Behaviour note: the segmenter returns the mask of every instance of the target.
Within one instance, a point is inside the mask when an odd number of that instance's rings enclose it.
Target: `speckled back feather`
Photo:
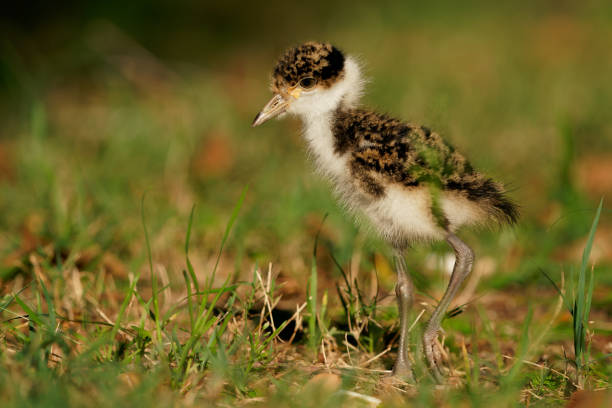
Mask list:
[[[502,222],[514,223],[518,217],[518,209],[506,196],[503,186],[473,169],[468,161],[438,134],[423,126],[413,125],[376,112],[359,109],[338,109],[333,120],[334,148],[337,154],[351,153],[351,158],[349,166],[353,177],[359,181],[363,189],[374,197],[379,197],[385,194],[385,186],[389,183],[398,183],[406,187],[430,186],[445,191],[454,191],[480,204],[497,219]]]

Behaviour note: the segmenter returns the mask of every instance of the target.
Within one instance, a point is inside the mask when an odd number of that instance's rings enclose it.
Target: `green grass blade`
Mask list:
[[[225,332],[229,323],[232,319],[235,313],[232,309],[233,305],[235,302],[237,296],[234,292],[228,301],[226,306],[228,310],[221,319],[221,324],[215,331],[215,335],[212,336],[207,344],[207,349],[211,350],[216,345],[220,338]]]
[[[568,301],[558,286],[554,281],[542,268],[538,268],[538,269],[545,277],[548,281],[555,289],[559,295],[560,295],[567,310],[572,314],[573,310],[572,306]]]
[[[239,199],[237,203],[234,207],[231,215],[225,230],[217,256],[215,264],[211,275],[208,281],[207,287],[210,289],[212,287],[216,273],[220,260],[223,250],[233,226],[238,216],[240,210],[243,204],[247,194],[248,190],[248,185],[243,190]],[[204,309],[206,300],[205,297],[202,301],[200,309],[201,314]]]
[[[181,351],[178,367],[182,371],[181,375],[184,374],[184,368],[190,352],[198,341],[204,334],[214,323],[216,319],[212,318],[214,308],[220,298],[225,291],[224,290],[229,282],[230,277],[228,277],[221,288],[217,293],[207,309],[206,313],[201,313],[197,319],[190,337]]]
[[[478,305],[476,308],[480,317],[485,335],[485,337],[489,339],[493,352],[495,356],[497,365],[498,373],[501,373],[503,366],[503,357],[500,345],[498,340],[493,330],[491,322],[488,316],[482,306]]]
[[[312,349],[316,349],[317,347],[316,323],[317,305],[318,274],[316,260],[316,243],[317,239],[315,239],[315,252],[312,259],[311,266],[311,272],[308,281],[308,289],[307,308],[309,312],[308,322],[309,334],[309,344]]]
[[[193,221],[194,214],[195,210],[195,203],[192,207],[189,218],[186,235],[184,251],[185,253],[185,257],[187,268],[194,286],[196,292],[200,292],[199,284],[192,264],[189,257],[189,246]]]
[[[307,309],[309,312],[308,322],[309,334],[309,345],[311,349],[315,350],[318,346],[317,317],[317,302],[318,280],[317,262],[316,258],[317,250],[321,229],[326,219],[328,214],[325,214],[315,237],[312,255],[311,266],[311,272],[308,281],[308,286]]]
[[[191,331],[193,331],[194,323],[194,318],[193,305],[192,296],[191,285],[190,280],[185,270],[183,270],[183,275],[187,291],[187,301],[188,309],[190,324]]]
[[[142,195],[141,204],[141,219],[145,240],[152,285],[152,302],[157,342],[161,344],[162,338],[159,309],[158,294],[158,287],[157,276],[154,272],[150,242],[149,236],[146,224],[144,205],[145,204],[146,192]]]
[[[600,202],[590,229],[586,244],[582,256],[582,261],[580,265],[578,280],[578,285],[576,299],[576,313],[574,317],[574,336],[575,358],[576,365],[579,371],[582,369],[587,358],[584,353],[586,348],[586,330],[594,286],[593,277],[593,272],[591,269],[591,277],[588,290],[586,288],[586,278],[589,260],[596,231],[603,206],[603,197]]]
[[[350,313],[347,305],[339,285],[336,281],[335,285],[337,294],[347,318],[347,320],[350,320]]]
[[[0,312],[8,310],[8,308],[15,299],[15,297],[22,293],[24,291],[30,286],[32,282],[30,282],[22,287],[18,292],[10,296],[8,300],[2,305],[0,305]]]
[[[588,259],[590,258],[590,254],[596,231],[599,221],[603,206],[603,198],[602,198],[599,205],[589,233],[589,236],[583,254],[581,266],[581,274],[586,275],[586,271],[588,267]],[[588,320],[594,287],[594,270],[592,266],[591,270],[588,290],[585,295],[585,303],[583,320],[585,324]]]
[[[349,283],[348,277],[344,269],[340,264],[334,255],[330,247],[329,252],[332,260],[334,264],[337,268],[341,274],[343,278],[348,289],[350,290],[351,285]]]
[[[17,294],[15,298],[16,303],[25,311],[28,316],[28,319],[35,322],[36,323],[41,326],[45,326],[45,325],[43,321],[37,312],[36,312],[31,308],[24,302],[21,299]]]
[[[198,316],[193,326],[190,337],[180,351],[178,359],[178,364],[179,376],[182,381],[186,372],[187,363],[191,352],[198,341],[211,326],[215,323],[216,319],[211,317],[217,303],[222,295],[226,292],[232,276],[227,277],[223,285],[218,290],[215,296],[210,304],[208,304],[207,293],[212,293],[212,287],[222,253],[230,233],[246,197],[248,186],[243,189],[237,205],[235,205],[225,230],[213,269],[211,276],[207,279],[206,290],[203,295],[198,310]],[[186,255],[188,252],[188,245],[186,242]],[[190,226],[188,228],[188,238],[190,234]],[[192,224],[192,219],[190,216],[190,225]],[[194,273],[192,279],[196,278]],[[203,293],[198,291],[198,294]]]
[[[583,252],[581,266],[581,275],[586,271],[588,262],[590,255],[596,231],[599,221],[603,206],[603,198],[602,198],[596,211],[596,214],[591,226],[585,248]]]
[[[568,290],[570,294],[570,296],[572,308],[571,312],[572,316],[576,316],[576,312],[575,308],[576,304],[576,277],[575,268],[572,266],[570,266],[570,274],[569,279]]]
[[[529,350],[529,330],[531,323],[533,315],[533,308],[529,305],[527,314],[523,325],[521,337],[517,352],[515,356],[515,361],[507,376],[505,377],[504,382],[507,384],[512,384],[519,372],[520,368],[523,364],[523,361],[526,357]]]
[[[48,316],[48,320],[49,330],[53,332],[55,331],[56,319],[56,314],[53,300],[45,285],[43,281],[39,279],[38,282],[40,287],[43,292],[44,297],[47,304]]]
[[[585,307],[585,326],[588,322],[589,318],[592,299],[594,288],[594,268],[591,268],[591,270],[589,280],[589,288],[588,286],[585,302],[586,302]]]
[[[576,298],[576,314],[574,318],[575,352],[575,357],[577,365],[580,369],[585,340],[584,331],[584,318],[585,296],[585,287],[586,275],[581,265],[578,277],[578,284]]]
[[[140,277],[140,272],[138,272],[130,284],[129,288],[127,289],[126,294],[122,303],[114,325],[111,331],[111,339],[114,339],[118,331],[121,327],[121,322],[123,318],[125,311],[130,301],[135,292],[135,289]]]

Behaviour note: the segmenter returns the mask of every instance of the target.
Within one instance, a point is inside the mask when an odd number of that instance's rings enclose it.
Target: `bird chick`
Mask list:
[[[364,83],[359,65],[354,58],[347,56],[329,43],[308,42],[284,52],[274,68],[271,87],[274,96],[254,119],[253,126],[257,126],[272,118],[286,113],[300,116],[304,126],[303,133],[318,169],[330,179],[341,201],[351,212],[365,216],[373,227],[394,249],[394,260],[397,277],[396,293],[398,300],[400,323],[400,338],[398,354],[392,374],[408,379],[413,379],[411,364],[408,358],[408,315],[413,299],[413,286],[404,261],[403,251],[414,242],[446,240],[455,252],[456,260],[447,290],[426,325],[423,342],[426,359],[435,378],[441,380],[440,353],[435,344],[443,317],[457,291],[471,270],[474,256],[471,248],[454,234],[460,226],[493,222],[511,224],[518,219],[518,208],[506,197],[503,185],[476,171],[464,157],[436,133],[425,127],[412,124],[358,106]]]

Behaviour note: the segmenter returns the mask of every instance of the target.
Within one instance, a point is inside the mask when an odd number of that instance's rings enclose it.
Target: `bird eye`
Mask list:
[[[302,78],[299,82],[299,86],[303,89],[306,90],[310,89],[314,87],[316,83],[316,81],[314,78],[310,77],[304,77],[306,78]]]

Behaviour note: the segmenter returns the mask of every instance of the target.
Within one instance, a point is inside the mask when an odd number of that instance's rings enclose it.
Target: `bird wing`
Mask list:
[[[423,126],[412,125],[379,113],[361,110],[353,110],[337,114],[335,128],[337,150],[341,153],[351,151],[351,170],[363,174],[369,174],[377,179],[402,184],[409,187],[424,184],[435,185],[442,188],[453,180],[459,180],[466,175],[475,173],[468,161],[449,144],[436,133]]]
[[[384,186],[390,182],[400,184],[408,188],[422,186],[431,187],[445,191],[454,191],[489,208],[492,215],[501,220],[512,222],[518,217],[518,209],[506,196],[504,186],[474,170],[466,158],[456,150],[437,133],[430,131],[427,127],[410,124],[380,113],[363,110],[350,110],[337,113],[334,125],[337,153],[350,153],[350,171],[363,190],[374,196],[382,196],[385,192]]]

